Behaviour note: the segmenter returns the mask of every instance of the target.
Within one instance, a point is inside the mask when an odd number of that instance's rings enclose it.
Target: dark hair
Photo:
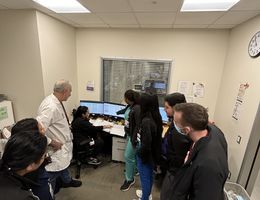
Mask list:
[[[185,126],[190,126],[195,130],[202,130],[206,129],[208,122],[208,116],[207,109],[200,105],[195,103],[180,103],[182,104],[177,104],[175,107],[175,111],[180,112],[182,113],[181,124]]]
[[[180,93],[176,92],[175,93],[169,94],[165,96],[164,101],[166,102],[172,107],[179,103],[186,103],[186,99],[184,95]]]
[[[83,114],[86,114],[84,113],[88,112],[88,107],[84,106],[80,106],[76,109],[78,110],[74,110],[73,115],[73,120],[74,122],[77,118],[81,118]]]
[[[162,128],[162,119],[159,110],[159,105],[158,98],[156,94],[154,94],[143,93],[140,98],[140,102],[141,116],[140,115],[141,122],[144,117],[151,115],[153,119],[157,126],[157,133],[161,135],[160,136],[161,138]]]
[[[22,131],[18,132],[22,134],[16,134],[12,135],[10,139],[8,141],[5,147],[2,159],[1,170],[15,171],[24,169],[29,165],[34,162],[36,163],[40,162],[40,161],[46,150],[47,144],[47,138],[43,135],[38,132],[40,131]]]
[[[137,104],[141,103],[140,102],[140,95],[139,93],[135,91],[130,89],[131,90],[127,90],[124,95],[125,98],[132,102],[133,102],[134,105]]]
[[[36,119],[32,118],[27,118],[23,119],[19,121],[12,127],[11,132],[12,135],[16,134],[22,131],[38,131],[39,129],[38,125],[38,121]]]

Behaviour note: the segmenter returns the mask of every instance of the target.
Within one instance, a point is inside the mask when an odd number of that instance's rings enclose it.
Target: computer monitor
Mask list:
[[[166,112],[164,111],[164,107],[159,107],[159,109],[162,119],[163,122],[168,122],[168,118]]]
[[[154,82],[153,88],[154,87],[156,89],[161,89],[165,90],[166,88],[166,83],[164,82]]]
[[[80,106],[84,106],[88,107],[90,114],[92,114],[103,115],[104,113],[104,109],[103,102],[95,101],[80,101]]]
[[[114,103],[108,102],[104,102],[104,115],[106,115],[116,117],[124,118],[124,114],[117,115],[116,112],[125,108],[126,106],[126,105]]]

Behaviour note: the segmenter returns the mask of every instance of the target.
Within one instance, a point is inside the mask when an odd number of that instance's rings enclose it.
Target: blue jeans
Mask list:
[[[137,171],[136,154],[136,149],[134,149],[130,138],[131,137],[127,136],[127,143],[124,155],[125,159],[125,179],[128,181],[132,181],[134,180],[134,176]]]
[[[141,200],[149,200],[149,196],[151,193],[153,182],[153,165],[151,164],[144,164],[139,156],[137,156],[137,164],[140,177],[142,190],[142,196]]]
[[[60,189],[58,188],[56,188],[56,182],[59,177],[63,183],[70,183],[72,179],[69,173],[68,168],[65,169],[60,171],[52,172],[48,172],[50,180],[50,182],[52,186],[52,188],[54,192],[58,190]]]

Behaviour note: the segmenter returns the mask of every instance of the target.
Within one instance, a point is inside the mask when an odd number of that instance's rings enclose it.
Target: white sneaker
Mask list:
[[[141,200],[142,196],[142,190],[136,190],[136,191],[137,198],[138,196]],[[149,195],[149,200],[152,200],[152,194]]]

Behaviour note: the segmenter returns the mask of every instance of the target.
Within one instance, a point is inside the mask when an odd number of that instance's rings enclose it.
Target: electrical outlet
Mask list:
[[[237,140],[236,140],[239,145],[241,141],[241,136],[238,135]]]

